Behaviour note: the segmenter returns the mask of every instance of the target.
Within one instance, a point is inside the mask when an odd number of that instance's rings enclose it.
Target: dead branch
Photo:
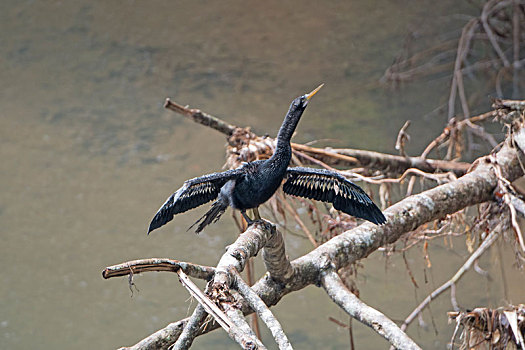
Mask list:
[[[191,119],[195,122],[212,128],[225,134],[229,136],[233,134],[234,131],[237,127],[222,120],[218,118],[201,111],[197,109],[190,109],[188,108],[173,102],[168,98],[167,98],[165,102],[164,107],[180,114],[186,117]]]
[[[380,153],[378,152],[353,149],[332,149],[333,152],[346,155],[357,158],[362,166],[371,169],[376,169],[388,173],[396,173],[400,174],[411,168],[415,168],[427,172],[445,172],[452,171],[458,176],[465,174],[470,167],[470,163],[449,161],[434,159],[424,159],[420,157],[405,157]]]
[[[161,258],[151,258],[149,259],[143,259],[131,261],[108,267],[102,272],[103,277],[106,279],[123,276],[131,274],[137,274],[150,271],[161,271],[176,272],[180,269],[190,276],[201,279],[208,280],[215,274],[215,268],[176,260]]]
[[[200,327],[206,318],[208,314],[202,305],[199,303],[196,307],[193,313],[184,327],[180,335],[177,340],[173,346],[173,350],[181,350],[188,349],[192,344],[198,332]]]
[[[321,278],[321,284],[331,299],[347,313],[352,317],[373,329],[391,343],[396,349],[422,349],[411,339],[392,321],[380,312],[367,305],[351,292],[347,288],[339,276],[327,257],[324,262],[325,266],[322,267]]]
[[[272,235],[276,228],[272,225],[265,221],[258,221],[249,227],[244,233],[240,234],[236,241],[232,245],[228,246],[226,253],[221,258],[216,268],[216,271],[213,282],[214,284],[219,283],[229,287],[232,284],[231,277],[229,272],[232,268],[239,272],[242,272],[249,258],[257,255],[259,251],[263,248]]]
[[[234,288],[238,290],[248,304],[257,314],[266,325],[271,332],[280,350],[284,349],[291,350],[292,347],[281,326],[277,319],[273,315],[269,309],[255,292],[244,282],[239,274],[234,270],[230,271],[235,278],[234,284]]]
[[[266,348],[256,336],[254,332],[249,325],[245,319],[243,313],[237,307],[233,307],[230,305],[225,306],[225,311],[228,316],[242,332],[234,335],[239,337],[233,339],[240,344],[243,349],[254,350],[266,350]],[[251,338],[256,340],[254,341],[248,340]],[[246,334],[249,338],[245,337]]]
[[[405,147],[406,142],[410,141],[410,137],[408,133],[407,134],[407,130],[410,125],[411,121],[407,120],[401,129],[399,130],[395,145],[395,149],[398,150],[401,156],[406,157],[407,155],[404,149]]]

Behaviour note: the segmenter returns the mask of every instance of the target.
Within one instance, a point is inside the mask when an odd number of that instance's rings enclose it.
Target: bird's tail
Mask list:
[[[222,199],[220,198],[212,204],[211,209],[204,214],[204,215],[188,228],[188,231],[194,227],[195,225],[199,224],[195,232],[200,233],[205,227],[213,222],[216,222],[225,211],[227,209],[228,205],[227,201]]]

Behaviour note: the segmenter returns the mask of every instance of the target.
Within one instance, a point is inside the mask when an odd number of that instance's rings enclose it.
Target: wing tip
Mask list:
[[[369,217],[367,218],[366,219],[375,224],[379,226],[386,224],[387,220],[386,218],[380,209],[373,203],[371,209],[368,214]]]
[[[154,230],[163,225],[158,225],[158,224],[155,220],[154,218],[150,224],[147,231],[147,233],[148,237],[150,233]]]

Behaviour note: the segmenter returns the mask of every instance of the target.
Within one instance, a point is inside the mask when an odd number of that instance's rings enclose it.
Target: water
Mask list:
[[[428,13],[443,14],[473,11],[453,1],[382,2],[323,3],[298,1],[285,2],[169,2],[3,1],[0,5],[0,101],[1,221],[0,349],[111,348],[132,344],[168,323],[189,315],[188,296],[173,274],[163,273],[135,276],[139,290],[131,298],[126,279],[102,280],[103,267],[137,258],[167,257],[215,265],[225,246],[236,238],[228,213],[222,221],[199,236],[184,231],[205,209],[179,216],[169,225],[149,237],[144,234],[152,215],[165,198],[186,179],[220,169],[224,160],[224,137],[204,127],[197,126],[162,108],[164,97],[205,110],[238,125],[251,125],[257,133],[275,135],[290,100],[323,82],[327,84],[312,102],[299,126],[296,142],[333,138],[332,145],[392,152],[397,131],[408,117],[414,120],[409,151],[418,152],[443,126],[443,119],[419,119],[446,99],[447,79],[418,83],[396,93],[377,86],[377,81],[398,51],[409,28],[424,23],[439,30],[439,15],[428,19]],[[362,299],[397,320],[405,317],[422,297],[453,274],[466,257],[461,239],[456,241],[455,251],[436,243],[430,254],[437,268],[427,269],[425,285],[424,262],[420,251],[409,252],[409,261],[421,287],[415,292],[399,256],[386,261],[378,252],[366,261],[358,279]],[[348,348],[347,332],[326,319],[331,316],[347,322],[347,317],[328,301],[322,290],[312,286],[283,300],[274,310],[297,348]],[[502,289],[498,277],[490,284],[471,274],[457,288],[461,306],[502,305]],[[443,348],[453,332],[443,314],[452,308],[446,296],[431,305],[439,332],[412,327],[410,333],[425,348]],[[357,348],[362,349],[382,347],[387,344],[368,329],[354,322]],[[222,331],[197,339],[196,348],[234,348]],[[290,257],[298,257],[311,248],[308,242],[288,234],[287,247]],[[509,279],[509,299],[519,303],[523,275]],[[481,264],[496,274],[500,266],[487,257]]]

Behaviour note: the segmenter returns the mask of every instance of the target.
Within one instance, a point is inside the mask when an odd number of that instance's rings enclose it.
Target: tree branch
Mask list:
[[[272,278],[277,281],[284,283],[289,280],[290,280],[294,272],[291,263],[286,255],[284,241],[282,234],[272,226],[272,234],[264,246],[262,255],[267,270]]]
[[[185,325],[180,335],[177,340],[173,346],[173,350],[184,350],[189,349],[193,342],[198,332],[201,325],[206,318],[208,314],[204,308],[202,304],[199,303],[196,307],[193,313],[190,317],[188,321]]]
[[[286,349],[287,350],[291,350],[292,347],[278,320],[273,315],[269,309],[255,292],[244,282],[239,274],[234,270],[231,271],[235,279],[233,286],[237,289],[244,299],[263,321],[271,332],[280,350]]]
[[[201,279],[208,280],[215,274],[215,268],[176,260],[161,258],[151,258],[149,259],[143,259],[131,261],[107,267],[103,270],[102,274],[103,278],[108,279],[114,277],[118,277],[133,274],[137,274],[149,271],[161,271],[176,272],[180,269],[190,276]]]
[[[347,313],[360,322],[370,327],[392,344],[396,349],[421,350],[421,348],[411,339],[392,321],[382,313],[367,305],[351,292],[346,287],[327,257],[321,273],[321,284],[331,299]]]

